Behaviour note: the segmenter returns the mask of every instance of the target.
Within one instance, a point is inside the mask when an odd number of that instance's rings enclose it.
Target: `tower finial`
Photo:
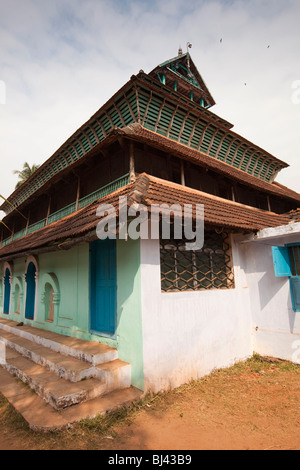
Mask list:
[[[189,42],[187,42],[187,64],[189,69],[190,67],[190,60],[188,50],[190,48],[192,48],[192,44]]]
[[[179,46],[178,53],[178,55],[182,55],[183,52],[181,46]]]

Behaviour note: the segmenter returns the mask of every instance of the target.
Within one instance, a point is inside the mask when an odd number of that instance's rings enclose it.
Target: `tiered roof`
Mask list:
[[[4,202],[0,208],[8,214],[12,211],[12,207],[19,207],[65,171],[98,149],[103,142],[108,142],[112,131],[118,128],[126,128],[133,123],[138,124],[146,130],[151,131],[157,135],[157,141],[161,135],[174,143],[183,144],[187,154],[194,155],[198,152],[205,155],[215,162],[217,166],[222,162],[233,168],[258,179],[269,183],[273,181],[280,170],[288,166],[287,164],[232,131],[232,125],[184,94],[159,81],[157,77],[160,69],[164,72],[166,65],[168,69],[171,64],[165,63],[155,69],[148,75],[141,71],[138,75],[134,76],[102,107],[61,146],[27,181],[14,191],[8,199],[10,203]],[[190,57],[190,66],[192,75],[196,77],[199,84],[199,92],[204,93],[208,100],[209,92],[202,79],[193,69],[194,65]],[[186,66],[187,53],[170,61],[178,65],[182,61]],[[193,88],[198,88],[183,77],[175,77]]]
[[[10,216],[13,206],[18,209],[38,196],[73,168],[79,166],[91,156],[108,147],[121,138],[142,143],[220,174],[257,191],[282,198],[300,206],[300,195],[274,181],[276,174],[288,165],[232,131],[232,125],[207,109],[215,103],[188,53],[182,54],[158,66],[148,75],[142,71],[133,77],[102,107],[82,126],[24,183],[18,188],[0,208]],[[135,201],[140,202],[149,207],[153,204],[205,204],[205,224],[248,232],[287,224],[300,217],[298,211],[279,215],[218,197],[143,173],[134,181],[100,199],[77,211],[32,233],[14,240],[0,248],[0,261],[38,251],[70,248],[75,243],[81,243],[96,239],[95,229],[99,220],[95,212],[100,203],[112,203],[118,211],[118,196],[128,196],[128,204]]]

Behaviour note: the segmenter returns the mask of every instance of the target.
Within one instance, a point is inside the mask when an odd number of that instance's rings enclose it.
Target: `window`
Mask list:
[[[274,265],[275,277],[289,277],[290,284],[291,298],[293,309],[296,312],[300,312],[300,244],[293,244],[280,247],[272,247],[273,261]]]
[[[292,276],[300,276],[300,245],[297,245],[293,246],[288,246],[288,250],[291,263],[291,268]]]
[[[204,241],[204,245],[202,249],[198,251],[194,251],[186,250],[185,246],[186,240],[161,240],[160,250],[161,270],[161,290],[164,292],[170,292],[194,290],[219,289],[228,289],[234,287],[234,279],[231,261],[231,251],[227,233],[218,233],[215,231],[205,231]]]

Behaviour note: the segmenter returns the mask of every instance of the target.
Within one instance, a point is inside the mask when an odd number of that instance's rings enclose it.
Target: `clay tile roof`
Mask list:
[[[131,199],[149,206],[152,204],[160,204],[164,203],[169,205],[176,204],[192,204],[195,210],[196,204],[204,204],[204,219],[206,224],[216,225],[229,228],[248,231],[255,231],[264,228],[277,226],[287,224],[289,221],[287,214],[280,215],[234,202],[196,190],[188,188],[176,183],[170,182],[144,174],[139,176],[138,187],[134,185],[130,194]]]
[[[193,204],[194,213],[196,204],[204,204],[204,214],[205,224],[228,228],[234,230],[250,232],[259,230],[263,228],[272,227],[288,224],[294,218],[292,213],[280,215],[247,206],[173,183],[143,173],[132,183],[94,202],[82,209],[31,234],[10,243],[0,248],[0,260],[8,259],[37,251],[60,249],[66,249],[76,244],[89,242],[96,239],[96,227],[100,219],[96,213],[98,206],[105,203],[113,205],[118,215],[119,196],[127,196],[128,206],[135,202],[143,204],[150,208],[151,204]],[[294,211],[300,219],[300,211]]]
[[[291,224],[292,223],[300,222],[300,208],[293,210],[285,214],[288,218]]]

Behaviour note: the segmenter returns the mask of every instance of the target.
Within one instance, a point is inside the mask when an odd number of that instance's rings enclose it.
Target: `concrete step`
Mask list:
[[[10,320],[0,320],[0,346],[5,345],[5,350],[3,366],[6,370],[27,384],[42,398],[54,408],[58,410],[72,405],[90,400],[116,390],[125,389],[131,386],[131,365],[116,358],[117,350],[98,343],[90,344],[88,342],[58,335],[54,336],[43,330],[39,330],[35,333],[36,329],[26,325],[19,328]],[[79,353],[75,356],[69,355],[71,343],[72,349]],[[53,344],[67,346],[68,348],[53,347]],[[87,351],[89,355],[91,361],[87,361]]]
[[[2,366],[11,374],[17,377],[26,384],[39,396],[47,403],[51,405],[55,410],[60,410],[75,404],[81,403],[94,398],[101,396],[106,393],[106,384],[94,378],[87,379],[80,382],[72,383],[60,378],[52,372],[26,358],[16,351],[9,348],[6,349],[6,361]]]
[[[11,349],[15,350],[23,356],[37,364],[42,366],[54,373],[59,377],[63,378],[72,382],[78,382],[84,379],[93,377],[95,374],[95,366],[85,361],[61,354],[27,339],[0,329],[0,339]]]
[[[106,362],[112,361],[118,358],[118,350],[107,345],[95,342],[86,341],[68,336],[63,335],[42,329],[36,328],[26,324],[22,326],[18,327],[17,322],[10,320],[0,319],[0,331],[5,331],[16,335],[57,352],[88,362],[93,365],[102,364]]]
[[[126,406],[143,398],[143,392],[133,387],[121,390],[117,390],[100,397],[95,398],[58,411],[48,404],[41,398],[20,381],[16,379],[4,369],[0,367],[0,391],[10,403],[24,418],[31,430],[45,432],[58,430],[68,427],[85,418],[92,418],[118,408],[122,406]]]
[[[107,392],[118,389],[123,388],[127,388],[131,386],[131,365],[117,358],[116,360],[99,365],[95,367],[95,372],[94,377],[97,378],[101,381],[105,382]]]

